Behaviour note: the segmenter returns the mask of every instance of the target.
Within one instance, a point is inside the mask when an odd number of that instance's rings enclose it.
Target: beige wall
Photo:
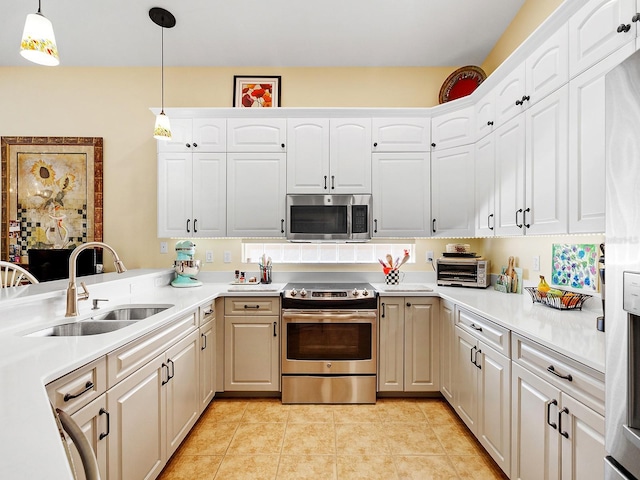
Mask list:
[[[527,0],[521,8],[514,19],[486,58],[481,66],[487,75],[491,74],[541,23],[553,13],[553,11],[565,0]]]
[[[156,146],[151,134],[154,118],[148,108],[160,105],[160,70],[156,68],[88,68],[27,66],[29,67],[0,67],[0,136],[96,136],[104,138],[104,240],[116,249],[129,268],[154,268],[171,266],[174,256],[173,247],[176,241],[170,241],[169,255],[160,255],[156,229]],[[437,68],[165,68],[165,106],[178,107],[202,106],[231,107],[234,74],[282,75],[282,107],[428,107],[436,104],[441,83],[457,66]],[[528,0],[523,9],[527,14],[518,16],[491,57],[498,59],[507,56],[548,13],[559,0]],[[239,268],[240,240],[197,240],[198,257],[203,259],[205,250],[214,250],[215,263],[203,265],[205,270],[226,270]],[[430,269],[425,260],[425,252],[432,249],[437,256],[451,240],[424,239],[417,242],[417,263],[406,268],[410,270]],[[464,240],[481,253],[486,244],[484,240]],[[232,251],[232,264],[222,264],[222,253]],[[499,241],[493,239],[490,249],[502,255]],[[522,261],[532,255],[521,253]],[[377,269],[372,267],[357,267],[362,270]],[[535,245],[534,250],[545,250]]]

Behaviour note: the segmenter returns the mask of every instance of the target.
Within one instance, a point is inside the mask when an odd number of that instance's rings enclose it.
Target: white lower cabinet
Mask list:
[[[438,319],[439,299],[426,297],[380,297],[378,368],[378,392],[439,392],[439,324]]]
[[[109,480],[131,480],[155,478],[195,423],[199,415],[198,374],[198,331],[194,330],[155,358],[107,391],[107,407],[110,414],[111,430],[109,437]]]
[[[440,325],[440,337],[439,341],[440,353],[440,392],[449,403],[453,406],[453,380],[454,344],[455,322],[454,313],[455,305],[441,298],[440,303],[439,321]]]
[[[458,414],[503,471],[509,476],[511,457],[511,431],[510,416],[511,396],[510,392],[511,364],[510,358],[500,353],[486,343],[456,324],[454,336],[455,351],[454,355],[453,406]],[[478,326],[478,332],[481,339],[482,327]]]
[[[279,298],[237,297],[225,298],[225,323],[224,327],[225,341],[224,349],[225,353],[224,386],[224,391],[267,391],[276,392],[280,391],[280,331]]]
[[[204,411],[214,397],[216,389],[215,387],[216,377],[216,320],[214,318],[199,326],[199,365],[200,371],[199,394],[200,412]]]

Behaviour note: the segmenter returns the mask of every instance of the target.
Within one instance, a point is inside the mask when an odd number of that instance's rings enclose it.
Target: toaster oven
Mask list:
[[[490,284],[490,261],[480,258],[452,257],[444,257],[436,260],[436,267],[437,285],[446,286],[458,286],[478,288],[487,288]]]

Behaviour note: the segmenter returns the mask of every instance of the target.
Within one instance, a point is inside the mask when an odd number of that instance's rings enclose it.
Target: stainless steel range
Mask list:
[[[375,290],[367,283],[291,283],[286,285],[282,295],[282,403],[376,403],[377,340],[377,300]]]

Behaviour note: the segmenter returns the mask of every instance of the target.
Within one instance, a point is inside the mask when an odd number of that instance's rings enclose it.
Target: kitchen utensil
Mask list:
[[[177,258],[174,262],[174,269],[177,274],[176,278],[171,283],[172,286],[180,288],[201,286],[202,282],[193,277],[198,274],[200,269],[200,260],[194,260],[195,252],[195,245],[192,241],[185,240],[177,243],[175,249],[177,254]]]
[[[389,254],[386,255],[386,260],[389,267],[393,268],[394,267],[393,262],[393,257]]]

